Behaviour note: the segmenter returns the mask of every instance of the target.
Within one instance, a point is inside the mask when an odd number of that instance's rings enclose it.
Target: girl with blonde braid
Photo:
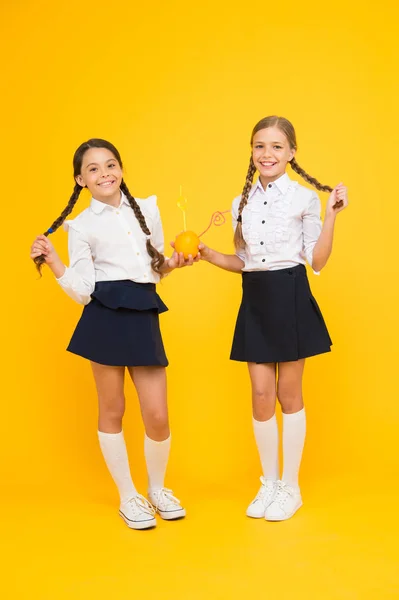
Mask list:
[[[223,269],[242,274],[243,295],[235,330],[231,354],[231,360],[247,362],[252,388],[253,427],[263,472],[259,491],[246,510],[249,517],[278,521],[289,519],[302,505],[298,477],[305,437],[306,419],[302,393],[302,379],[306,358],[330,351],[332,343],[321,312],[310,289],[305,266],[306,260],[316,273],[325,266],[331,253],[336,216],[348,205],[347,188],[342,183],[333,188],[322,185],[299,166],[295,158],[297,145],[294,127],[287,119],[275,116],[263,118],[255,127],[251,137],[252,152],[245,185],[242,194],[234,200],[232,210],[236,255],[224,255],[201,244],[201,258]],[[287,164],[310,185],[323,192],[330,192],[323,224],[320,218],[321,206],[316,193],[290,179],[286,171]],[[283,414],[283,440],[284,469],[281,478],[278,463],[278,430],[275,413],[276,396],[281,406]],[[253,185],[253,177],[257,170],[260,176]]]
[[[186,259],[174,252],[170,260],[163,256],[164,240],[162,226],[155,196],[142,201],[133,197],[123,179],[122,161],[118,151],[109,141],[92,139],[80,146],[75,153],[73,161],[75,185],[70,201],[60,216],[45,233],[36,238],[31,249],[31,256],[40,271],[42,265],[47,264],[66,293],[85,308],[68,347],[69,351],[90,360],[97,388],[99,405],[98,436],[104,459],[118,489],[120,497],[120,515],[131,529],[146,529],[156,526],[155,513],[168,520],[185,517],[185,510],[172,492],[164,487],[164,479],[171,443],[167,409],[165,368],[168,364],[159,327],[159,314],[168,309],[156,292],[156,284],[164,274],[198,261],[199,256]],[[126,367],[137,391],[145,428],[144,450],[148,474],[148,500],[138,492],[132,481],[122,427],[122,420],[125,408],[124,381]],[[47,237],[65,222],[68,231],[70,266],[66,268]],[[84,186],[92,193],[91,205],[73,220],[64,221],[73,209]]]

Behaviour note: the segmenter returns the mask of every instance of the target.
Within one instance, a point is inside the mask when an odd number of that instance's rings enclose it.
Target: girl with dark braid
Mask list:
[[[32,246],[31,256],[39,270],[46,263],[66,293],[85,308],[68,347],[69,351],[90,360],[97,388],[99,404],[98,436],[104,459],[120,493],[120,515],[131,529],[147,529],[156,525],[155,513],[168,520],[185,517],[185,510],[172,492],[164,487],[164,479],[171,443],[167,409],[165,368],[168,364],[159,327],[159,314],[168,309],[156,292],[156,284],[164,274],[198,261],[199,256],[186,259],[174,252],[170,259],[165,258],[163,232],[155,195],[141,201],[133,197],[123,179],[122,162],[118,150],[106,140],[92,139],[77,148],[73,162],[75,185],[70,201],[60,216],[43,235],[37,237]],[[148,500],[137,491],[132,481],[122,427],[122,420],[125,408],[124,381],[126,367],[137,391],[146,432],[144,446],[148,475]],[[55,232],[63,223],[68,232],[70,267],[65,267],[48,238],[49,234]],[[74,208],[81,191],[86,186],[92,195],[91,205],[73,220],[64,221]]]
[[[306,260],[317,273],[325,266],[331,253],[336,216],[347,206],[347,189],[342,183],[334,188],[322,185],[299,166],[295,158],[297,147],[295,131],[291,123],[285,118],[273,116],[261,120],[254,128],[251,139],[252,152],[246,180],[241,196],[234,200],[232,210],[236,255],[224,255],[200,244],[201,258],[221,268],[242,274],[243,295],[235,330],[230,359],[247,362],[252,386],[253,426],[263,471],[259,492],[246,510],[249,517],[278,521],[289,519],[302,505],[298,476],[305,438],[306,422],[302,393],[302,378],[306,358],[330,351],[331,341],[321,312],[310,290],[305,265]],[[316,193],[292,180],[285,171],[288,164],[310,185],[323,192],[330,192],[323,225],[320,218],[321,206]],[[278,460],[278,431],[275,413],[276,395],[281,405],[283,414],[283,441],[284,469],[280,479]],[[257,170],[260,176],[253,185],[253,177]]]

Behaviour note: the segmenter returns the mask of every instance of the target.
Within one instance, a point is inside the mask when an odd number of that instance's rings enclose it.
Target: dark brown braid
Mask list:
[[[50,234],[55,232],[63,223],[67,217],[72,211],[78,199],[80,194],[83,187],[76,183],[73,192],[67,205],[64,209],[60,215],[53,223],[49,229],[44,234],[47,238],[49,234]],[[41,268],[45,261],[45,255],[42,254],[34,259],[35,265],[41,276]]]
[[[253,177],[256,171],[256,168],[253,162],[252,156],[251,156],[246,178],[246,181],[242,192],[241,199],[238,210],[238,214],[237,225],[235,231],[234,238],[234,242],[236,249],[245,248],[245,243],[242,232],[242,212],[248,201],[249,194],[253,183]]]
[[[144,215],[142,213],[139,205],[135,199],[131,194],[123,179],[120,186],[121,190],[125,195],[128,200],[130,205],[133,210],[136,217],[142,230],[147,235],[147,251],[152,260],[151,265],[152,269],[157,273],[162,276],[161,269],[165,261],[165,257],[152,246],[150,238],[151,234],[146,223]]]
[[[314,187],[318,190],[324,192],[331,192],[334,190],[330,186],[321,184],[317,180],[306,173],[298,164],[293,157],[289,163],[292,169],[298,174],[308,183]]]
[[[147,235],[147,251],[152,260],[150,265],[154,271],[161,275],[161,268],[165,261],[164,256],[157,251],[152,245],[150,239],[151,233],[148,228],[144,217],[137,202],[131,195],[123,179],[120,188],[127,198],[141,227],[142,231]],[[74,154],[73,163],[73,172],[75,180],[81,173],[83,158],[86,152],[92,148],[103,148],[107,149],[112,153],[123,170],[123,166],[120,154],[116,147],[108,141],[97,138],[93,138],[81,144]],[[56,231],[66,218],[72,212],[80,193],[83,188],[76,183],[73,193],[67,206],[60,216],[44,234],[46,236]],[[34,259],[39,272],[41,272],[41,267],[45,261],[44,254]]]

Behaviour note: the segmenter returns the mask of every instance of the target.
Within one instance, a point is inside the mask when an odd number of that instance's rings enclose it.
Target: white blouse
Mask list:
[[[247,204],[242,211],[242,232],[246,244],[245,248],[235,253],[245,262],[242,271],[275,270],[294,267],[307,261],[312,267],[313,250],[320,235],[322,227],[322,223],[320,218],[321,206],[318,195],[313,191],[292,180],[286,173],[269,185],[265,191],[258,179],[251,189]],[[234,231],[237,225],[238,209],[241,200],[240,196],[233,200],[232,211]]]
[[[151,268],[151,260],[146,248],[147,237],[143,232],[126,197],[122,193],[119,207],[112,207],[93,198],[89,207],[72,220],[66,221],[63,226],[68,232],[68,243],[70,263],[62,277],[57,280],[66,293],[77,302],[85,305],[89,303],[97,281],[131,280],[140,283],[157,283],[160,278]],[[145,218],[147,226],[151,233],[151,243],[160,253],[164,252],[164,236],[156,196],[151,196],[145,200],[136,199]]]

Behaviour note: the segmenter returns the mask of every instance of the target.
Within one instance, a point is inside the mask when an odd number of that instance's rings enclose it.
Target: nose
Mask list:
[[[263,159],[267,159],[271,157],[272,155],[270,149],[271,148],[265,147],[263,153],[262,152],[262,157]]]

